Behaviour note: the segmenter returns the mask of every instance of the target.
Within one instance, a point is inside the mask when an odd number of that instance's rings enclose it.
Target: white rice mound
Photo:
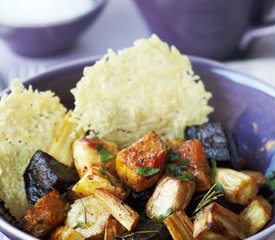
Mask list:
[[[47,152],[53,140],[56,131],[65,115],[66,108],[60,102],[59,98],[55,96],[51,91],[40,92],[36,90],[34,91],[31,86],[26,90],[19,81],[14,81],[11,85],[11,93],[2,96],[0,102],[0,178],[0,198],[5,202],[6,206],[15,217],[19,219],[29,206],[27,201],[24,184],[23,174],[34,152],[39,149]]]
[[[91,130],[97,137],[106,139],[118,143],[121,148],[129,145],[151,130],[155,130],[162,137],[167,140],[182,138],[185,127],[189,125],[197,124],[201,124],[208,121],[208,114],[214,109],[208,105],[208,100],[212,97],[211,93],[206,91],[204,85],[198,76],[194,75],[190,61],[187,56],[181,54],[174,46],[170,47],[159,39],[156,35],[152,35],[149,39],[141,39],[136,41],[132,47],[116,52],[109,50],[107,54],[94,65],[84,69],[83,77],[71,91],[75,98],[75,109],[71,120],[78,123],[85,130]]]

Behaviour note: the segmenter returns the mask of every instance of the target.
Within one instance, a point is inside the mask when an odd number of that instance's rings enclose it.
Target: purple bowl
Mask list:
[[[22,26],[13,26],[2,23],[0,18],[0,36],[13,51],[19,54],[26,56],[37,57],[46,56],[58,53],[63,51],[67,49],[72,46],[75,40],[79,37],[82,32],[90,26],[99,15],[102,11],[107,1],[108,0],[94,0],[94,7],[90,9],[90,11],[85,14],[67,21],[64,21],[59,23],[47,25],[29,26],[26,27]]]
[[[214,94],[210,103],[216,109],[210,116],[211,120],[222,122],[236,133],[240,148],[241,153],[247,161],[247,168],[261,171],[267,175],[271,170],[275,170],[275,144],[269,144],[274,143],[275,137],[275,129],[273,125],[275,121],[275,90],[269,86],[251,77],[232,70],[217,62],[195,57],[191,57],[192,64],[195,72],[200,75],[207,89]],[[96,58],[84,59],[65,64],[33,78],[25,82],[26,86],[31,84],[35,88],[42,90],[50,89],[56,93],[64,104],[69,108],[73,107],[73,98],[69,90],[73,88],[82,75],[82,71],[85,66],[94,64]],[[249,238],[249,240],[275,240],[275,202],[273,205],[273,216],[271,220],[264,230]],[[0,218],[0,230],[12,239],[23,239],[28,240],[35,239],[12,226],[4,220]]]

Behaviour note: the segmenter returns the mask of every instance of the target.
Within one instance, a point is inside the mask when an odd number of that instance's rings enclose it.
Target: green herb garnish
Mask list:
[[[268,186],[271,191],[275,191],[275,171],[271,171],[271,172],[267,177],[268,182]]]
[[[152,234],[160,232],[156,230],[145,230],[143,231],[138,231],[123,235],[122,237],[123,239],[125,238],[132,237],[137,235]]]
[[[184,170],[188,170],[189,166],[189,162],[188,159],[183,159],[181,165],[181,169]]]
[[[192,214],[192,216],[193,216],[203,209],[205,207],[216,200],[220,197],[224,195],[224,191],[223,186],[219,183],[215,183],[209,190],[202,198],[201,200]]]
[[[100,156],[100,161],[102,162],[106,162],[112,159],[113,159],[113,155],[103,147],[101,145],[97,145],[96,148],[96,149]]]
[[[79,228],[82,228],[84,226],[84,222],[80,222],[76,224],[73,228],[75,230]]]
[[[181,176],[179,176],[180,179],[193,181],[199,183],[201,182],[199,179],[190,173],[186,171],[183,171]]]
[[[213,159],[210,160],[211,167],[210,176],[213,177],[216,175],[217,171],[217,162]]]
[[[136,173],[141,176],[148,177],[153,175],[159,172],[160,170],[159,166],[158,168],[144,167],[137,167],[136,169]]]
[[[176,176],[182,176],[182,171],[181,167],[177,166],[179,165],[173,164],[168,164],[165,169],[167,174],[172,174]]]
[[[166,161],[169,162],[175,162],[179,159],[180,155],[178,151],[171,149],[171,146],[168,150],[168,152],[166,156]]]
[[[120,183],[118,184],[122,183],[117,179],[113,177],[109,174],[107,173],[103,167],[99,166],[99,171],[102,175],[103,176],[106,178],[114,185]]]
[[[67,202],[66,203],[64,207],[64,210],[67,211],[69,210],[71,205],[69,204],[71,203]]]

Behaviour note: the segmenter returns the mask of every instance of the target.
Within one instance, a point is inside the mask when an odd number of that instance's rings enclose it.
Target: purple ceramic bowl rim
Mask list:
[[[205,66],[210,67],[214,67],[239,75],[243,76],[249,79],[249,82],[239,80],[235,82],[258,90],[274,98],[275,101],[275,89],[269,85],[261,81],[254,77],[232,69],[228,67],[223,64],[216,61],[194,56],[189,56],[192,63],[195,62],[200,63]],[[52,74],[56,74],[61,71],[62,72],[72,67],[83,66],[83,65],[87,66],[92,65],[95,61],[99,60],[102,56],[94,56],[90,57],[78,59],[61,64],[60,64],[55,67],[51,68],[45,72],[27,80],[23,81],[24,84],[28,85],[32,83],[32,82]],[[0,217],[0,230],[3,229],[15,237],[19,238],[23,238],[23,236],[25,240],[37,240],[37,238],[31,236],[11,225],[5,221]],[[264,237],[268,237],[270,234],[275,233],[275,223],[266,229],[246,239],[247,240],[262,240]],[[9,87],[0,93],[0,96],[9,91]],[[231,81],[235,80],[229,79]]]
[[[70,23],[78,21],[95,12],[100,8],[101,8],[105,5],[108,0],[90,0],[95,2],[95,5],[91,7],[91,9],[87,12],[85,13],[69,19],[47,24],[40,24],[34,25],[36,24],[21,25],[16,25],[5,23],[6,22],[2,23],[0,20],[0,25],[5,26],[10,28],[25,29],[31,28],[34,29],[44,28],[61,26],[63,25],[70,24]]]

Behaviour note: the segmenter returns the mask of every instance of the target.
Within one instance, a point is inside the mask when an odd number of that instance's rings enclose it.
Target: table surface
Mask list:
[[[110,0],[99,19],[84,33],[70,50],[59,55],[42,58],[29,58],[20,56],[14,53],[6,46],[4,42],[0,40],[0,79],[5,85],[0,85],[0,89],[8,85],[11,76],[15,69],[22,68],[26,68],[30,66],[38,66],[38,69],[44,70],[54,65],[79,58],[104,54],[108,48],[119,49],[131,46],[135,39],[151,36],[151,32],[147,26],[145,21],[142,17],[132,0]],[[254,43],[249,52],[248,58],[253,59],[258,58],[275,57],[275,35],[260,39]],[[0,240],[4,239],[0,232]],[[238,63],[237,68],[243,63]],[[232,68],[237,64],[232,64]],[[271,81],[275,81],[274,77]],[[275,61],[273,66],[275,66]]]

